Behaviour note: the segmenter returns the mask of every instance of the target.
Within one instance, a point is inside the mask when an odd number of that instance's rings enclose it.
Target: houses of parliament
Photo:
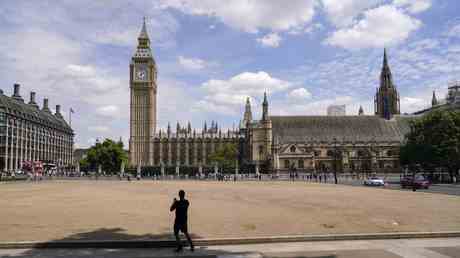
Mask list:
[[[133,167],[191,167],[198,170],[215,166],[208,158],[221,146],[230,143],[238,146],[238,165],[256,173],[286,173],[294,168],[298,171],[330,171],[334,169],[345,172],[352,171],[394,171],[399,169],[399,148],[409,128],[408,122],[413,115],[400,115],[400,101],[398,92],[393,81],[386,50],[384,54],[379,86],[375,95],[375,115],[365,115],[360,107],[358,115],[344,116],[271,116],[267,94],[263,96],[262,117],[252,117],[251,104],[247,99],[239,128],[235,130],[221,131],[217,124],[204,125],[202,129],[192,129],[190,125],[181,126],[178,122],[174,131],[169,124],[166,131],[157,130],[157,96],[161,90],[157,82],[157,68],[150,46],[150,41],[144,20],[138,39],[138,45],[129,65],[130,83],[130,119],[129,164]]]

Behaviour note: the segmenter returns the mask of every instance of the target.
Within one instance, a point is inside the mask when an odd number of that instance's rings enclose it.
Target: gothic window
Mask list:
[[[297,152],[296,151],[296,147],[295,146],[291,146],[290,148],[290,152],[293,153]]]
[[[259,155],[262,156],[263,156],[264,152],[263,147],[261,144],[259,147]]]
[[[284,160],[284,166],[285,168],[289,168],[290,167],[290,163],[289,160]]]

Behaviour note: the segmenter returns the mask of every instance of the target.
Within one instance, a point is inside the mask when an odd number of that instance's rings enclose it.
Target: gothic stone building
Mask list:
[[[217,125],[213,123],[209,129],[205,126],[200,132],[192,131],[190,123],[187,128],[182,128],[178,123],[175,132],[172,132],[169,124],[166,133],[160,130],[156,133],[157,91],[157,68],[150,47],[150,42],[146,27],[145,20],[138,38],[138,45],[136,51],[131,60],[130,67],[130,89],[131,94],[130,117],[129,162],[130,166],[166,166],[171,167],[188,166],[201,167],[212,166],[209,162],[209,155],[213,153],[218,147],[226,143],[234,143],[239,144],[242,138],[238,132],[234,131],[221,132]]]
[[[0,169],[3,171],[21,170],[23,162],[30,161],[41,161],[63,167],[72,165],[73,131],[64,119],[60,111],[60,105],[56,105],[56,110],[54,115],[48,107],[48,99],[44,97],[43,106],[41,110],[35,100],[35,92],[30,92],[30,101],[26,104],[20,94],[20,85],[15,83],[13,96],[9,97],[4,94],[3,90],[0,90]]]
[[[269,101],[265,94],[262,105],[262,117],[258,120],[253,120],[249,98],[246,102],[245,111],[239,129],[221,132],[216,123],[199,131],[191,128],[190,123],[185,129],[178,123],[174,133],[169,125],[166,131],[156,131],[156,122],[157,72],[154,59],[151,53],[145,22],[138,39],[138,45],[130,65],[131,113],[130,123],[129,158],[131,166],[161,166],[176,167],[185,166],[197,168],[213,166],[209,161],[209,156],[221,145],[227,143],[238,144],[240,157],[239,162],[252,172],[275,173],[282,173],[290,171],[294,168],[298,171],[331,171],[335,169],[345,172],[354,171],[396,171],[399,167],[399,147],[408,129],[408,121],[410,117],[399,115],[399,95],[393,81],[385,50],[379,86],[375,98],[375,115],[364,115],[361,107],[357,116],[269,116]]]

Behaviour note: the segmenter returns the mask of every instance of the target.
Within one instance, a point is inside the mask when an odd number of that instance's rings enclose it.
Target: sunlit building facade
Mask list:
[[[20,170],[25,162],[32,161],[39,161],[52,164],[58,167],[67,167],[72,165],[72,153],[74,133],[72,129],[62,116],[60,105],[56,105],[55,113],[52,113],[48,105],[48,99],[44,97],[42,109],[35,101],[36,92],[30,92],[30,100],[27,104],[20,94],[20,84],[14,84],[14,92],[10,98],[0,89],[0,170],[5,172]]]

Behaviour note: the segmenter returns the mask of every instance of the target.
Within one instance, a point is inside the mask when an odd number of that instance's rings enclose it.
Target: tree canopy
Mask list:
[[[123,161],[126,165],[128,158],[126,153],[123,149],[123,145],[122,141],[116,142],[110,139],[105,139],[103,143],[98,142],[94,145],[88,150],[86,158],[80,161],[80,165],[82,168],[85,167],[94,171],[97,171],[99,165],[101,165],[103,171],[107,173],[118,173],[120,170],[121,164]]]
[[[237,145],[233,143],[226,143],[222,145],[214,152],[214,153],[210,155],[209,160],[211,163],[215,163],[224,170],[226,169],[233,168],[235,167],[237,159],[238,159],[238,154]]]
[[[423,167],[427,168],[442,167],[447,168],[452,177],[460,168],[460,112],[456,111],[443,111],[435,111],[417,119],[411,120],[410,125],[411,130],[406,136],[406,142],[401,148],[401,163],[404,165],[410,165],[419,164]]]

